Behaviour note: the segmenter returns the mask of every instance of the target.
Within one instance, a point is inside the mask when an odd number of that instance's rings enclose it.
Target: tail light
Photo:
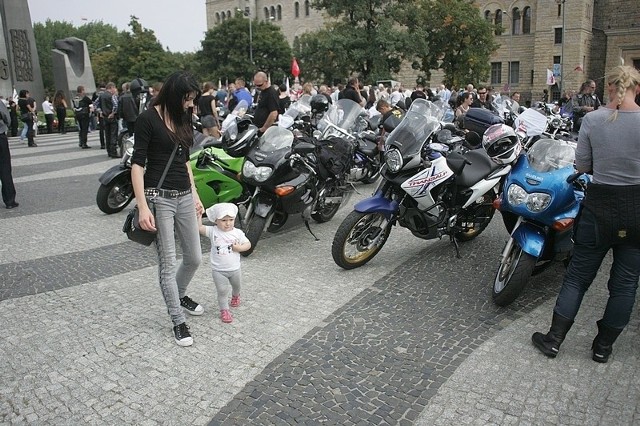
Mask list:
[[[501,209],[501,205],[502,201],[501,198],[498,197],[492,201],[492,205],[494,209],[499,210]]]
[[[567,219],[561,219],[557,221],[552,224],[552,228],[557,231],[561,232],[566,230],[572,227],[574,223],[574,219],[570,218],[565,218]]]

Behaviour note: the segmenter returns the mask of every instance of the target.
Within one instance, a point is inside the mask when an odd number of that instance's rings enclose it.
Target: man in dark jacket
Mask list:
[[[139,113],[139,108],[131,92],[129,83],[125,83],[123,86],[123,94],[120,96],[118,104],[118,116],[124,120],[129,136],[133,136],[134,132],[135,122]]]
[[[114,83],[111,82],[106,85],[105,91],[99,96],[100,104],[101,116],[104,121],[105,141],[108,156],[112,158],[119,158],[117,154],[117,138],[118,128],[117,117],[118,105],[117,90]]]
[[[359,82],[357,77],[351,77],[348,81],[347,85],[342,92],[341,91],[337,99],[350,99],[354,101],[360,105],[364,107],[365,101],[360,94],[359,89]]]
[[[11,121],[9,112],[4,102],[0,101],[0,173],[1,193],[3,201],[7,209],[12,209],[19,206],[15,200],[16,192],[11,171],[11,158],[8,141],[7,134],[11,126]]]

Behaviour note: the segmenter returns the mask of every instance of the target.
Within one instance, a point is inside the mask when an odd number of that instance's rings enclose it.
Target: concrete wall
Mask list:
[[[18,92],[23,89],[28,90],[39,106],[43,100],[44,90],[39,61],[28,4],[26,0],[0,0],[0,95],[7,97],[11,96],[14,88]]]
[[[52,61],[55,87],[60,90],[64,90],[67,99],[73,99],[77,92],[76,90],[79,85],[84,85],[87,95],[96,91],[96,86],[89,55],[89,52],[85,41],[74,37],[55,41],[56,49],[52,49]]]

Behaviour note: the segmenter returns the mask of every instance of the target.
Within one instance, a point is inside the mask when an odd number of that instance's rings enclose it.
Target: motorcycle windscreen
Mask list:
[[[566,141],[551,139],[540,139],[531,147],[527,154],[527,158],[532,168],[541,173],[549,172],[566,167],[573,166],[575,158],[575,144]]]
[[[260,138],[255,150],[269,154],[281,150],[290,151],[293,143],[294,137],[293,133],[289,130],[278,126],[270,126],[267,130]]]
[[[404,118],[396,128],[390,133],[385,142],[385,146],[387,150],[391,148],[399,150],[403,158],[418,156],[424,144],[432,133],[440,128],[440,119],[442,116],[442,111],[439,106],[424,99],[416,99],[412,104]]]
[[[318,130],[323,131],[330,123],[344,130],[348,133],[352,132],[354,129],[359,116],[365,113],[365,110],[361,106],[351,99],[341,99],[331,105],[318,125]]]
[[[516,131],[522,131],[529,137],[541,135],[547,127],[547,117],[540,112],[530,107],[517,117],[514,124]]]

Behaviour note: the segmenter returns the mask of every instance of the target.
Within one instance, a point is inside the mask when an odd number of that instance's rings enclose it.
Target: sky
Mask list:
[[[131,15],[136,16],[143,27],[154,31],[156,37],[164,47],[174,52],[193,52],[200,49],[206,30],[206,11],[205,0],[111,0],[103,1],[79,0],[28,0],[32,23],[38,22],[43,23],[48,19],[55,21],[66,21],[77,27],[90,22],[101,22],[113,25],[120,30],[130,31],[128,25]]]

